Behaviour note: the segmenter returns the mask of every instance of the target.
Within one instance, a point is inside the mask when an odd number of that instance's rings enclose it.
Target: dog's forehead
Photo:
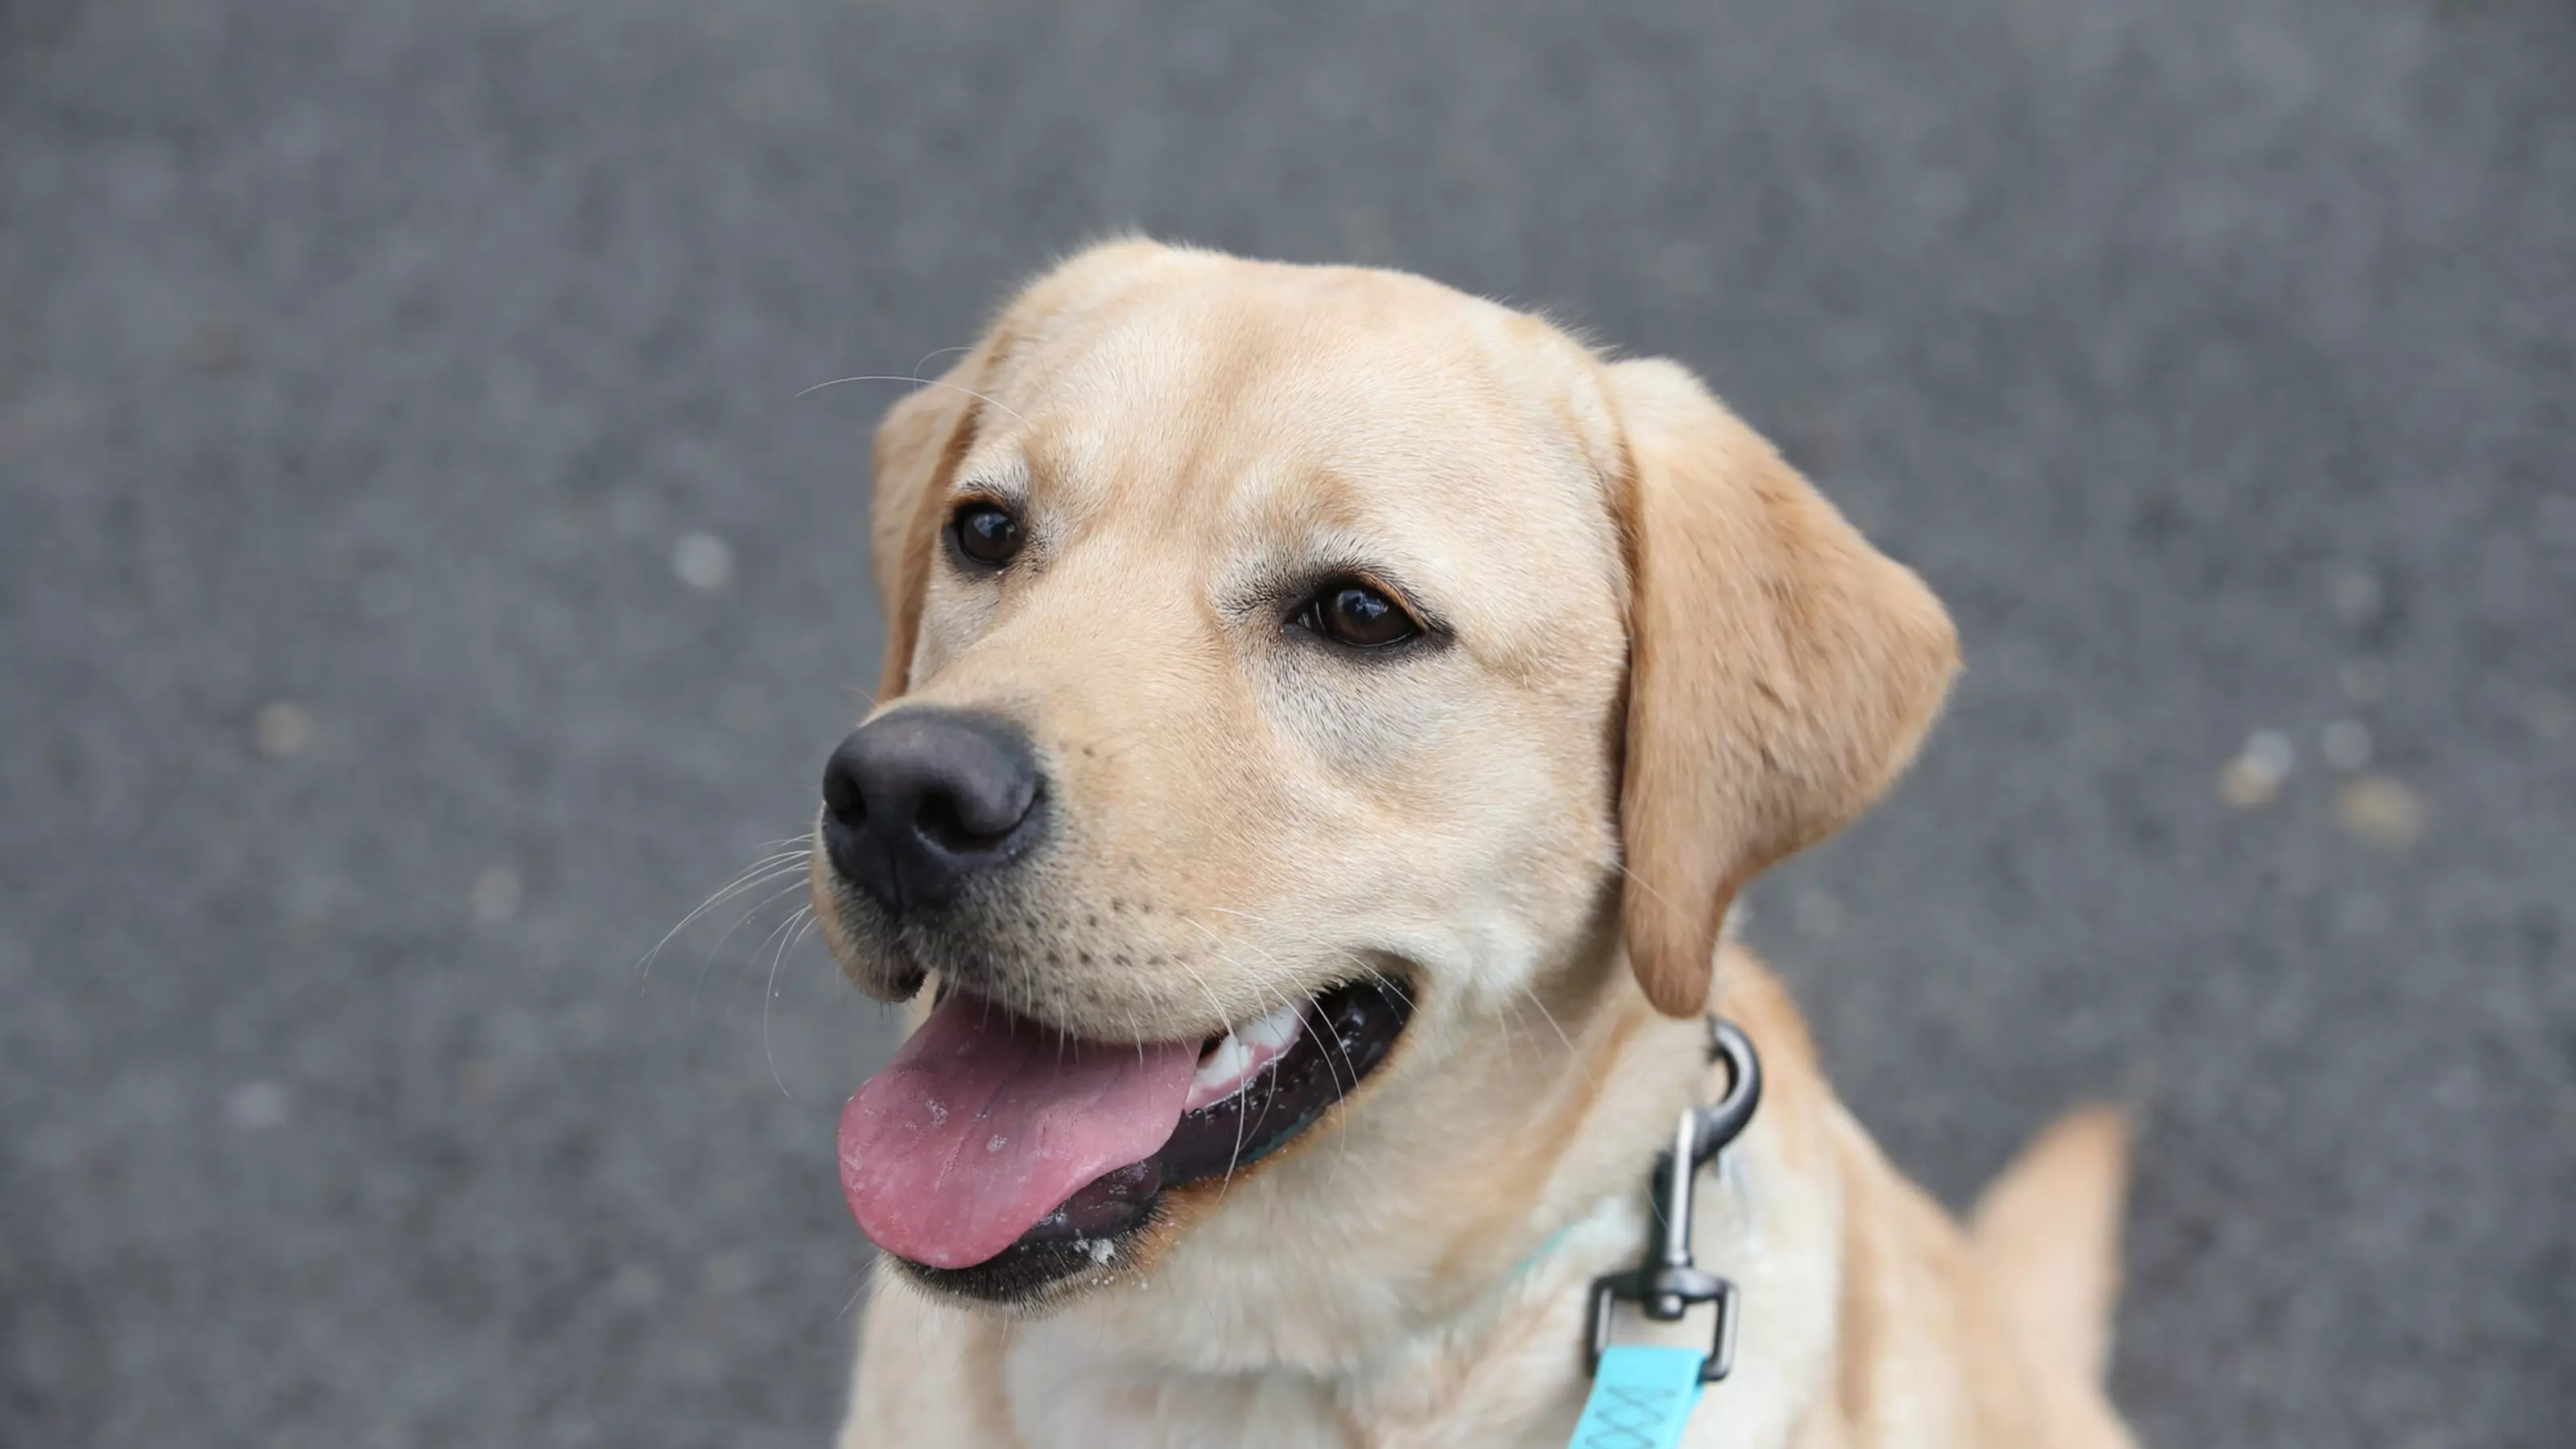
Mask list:
[[[1067,519],[1146,518],[1198,534],[1438,538],[1473,532],[1489,544],[1610,542],[1602,497],[1617,449],[1615,429],[1591,354],[1547,322],[1399,273],[1231,262],[1157,277],[1108,302],[1032,325],[994,381],[995,403],[966,473],[1003,468],[1024,476],[1048,509]]]

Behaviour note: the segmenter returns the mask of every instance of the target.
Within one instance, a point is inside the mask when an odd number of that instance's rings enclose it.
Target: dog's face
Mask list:
[[[856,982],[898,1000],[935,976],[948,1000],[844,1121],[844,1179],[862,1223],[931,1285],[977,1299],[1048,1302],[1147,1260],[1193,1215],[1173,1208],[1356,1110],[1397,1112],[1475,1059],[1521,1003],[1605,980],[1622,928],[1649,995],[1675,1014],[1696,1010],[1724,902],[1753,870],[1832,827],[1897,770],[1936,707],[1951,645],[1937,606],[1674,368],[1607,364],[1548,324],[1397,273],[1285,267],[1132,243],[1087,253],[1029,289],[949,377],[898,404],[880,435],[872,552],[889,633],[883,703],[833,760],[814,885],[826,939]]]
[[[970,383],[983,398],[922,396],[925,407],[969,409],[972,435],[909,511],[923,559],[917,622],[898,709],[973,712],[1022,733],[1043,777],[1044,838],[944,911],[915,920],[855,891],[832,914],[862,981],[892,989],[925,968],[1082,1034],[1148,1040],[1206,1034],[1378,967],[1419,975],[1431,994],[1510,992],[1596,912],[1614,860],[1616,706],[1625,661],[1624,570],[1605,492],[1617,442],[1586,358],[1542,325],[1404,276],[1249,267],[1189,256],[1114,272],[1106,299],[1002,323],[1009,351]]]

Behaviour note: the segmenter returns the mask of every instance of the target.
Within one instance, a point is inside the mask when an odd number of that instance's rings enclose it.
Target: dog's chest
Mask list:
[[[1019,1326],[1002,1356],[1008,1417],[1016,1440],[1027,1449],[1098,1449],[1226,1445],[1254,1449],[1564,1449],[1589,1385],[1581,1370],[1584,1289],[1593,1273],[1618,1264],[1649,1229],[1643,1213],[1623,1197],[1569,1233],[1558,1261],[1519,1277],[1473,1315],[1438,1331],[1405,1336],[1352,1373],[1321,1375],[1289,1370],[1210,1374],[1121,1360],[1108,1338],[1076,1316]],[[1794,1301],[1820,1310],[1831,1301],[1830,1282],[1814,1282],[1809,1252],[1783,1252],[1742,1219],[1739,1193],[1731,1188],[1708,1193],[1701,1204],[1716,1265],[1741,1276],[1770,1310],[1763,1335],[1741,1345],[1738,1376],[1709,1395],[1684,1441],[1692,1449],[1751,1449],[1785,1444],[1815,1370],[1806,1347],[1819,1326],[1785,1306]],[[1622,1333],[1677,1343],[1707,1330],[1697,1319],[1668,1331],[1640,1324]]]
[[[1348,1403],[1320,1380],[1289,1374],[1127,1377],[1029,1361],[1014,1365],[1010,1418],[1027,1449],[1200,1449],[1214,1444],[1254,1449],[1502,1449],[1561,1449],[1572,1421],[1574,1400],[1561,1392],[1508,1392],[1470,1403],[1451,1400],[1427,1415],[1393,1411],[1385,1403]]]
[[[1246,1449],[1357,1449],[1330,1398],[1315,1380],[1284,1374],[1210,1376],[1119,1371],[1083,1357],[1017,1351],[1008,1366],[1011,1419],[1027,1449],[1088,1449],[1111,1444],[1141,1449],[1189,1449],[1209,1445],[1239,1445]]]
[[[1288,1374],[1228,1376],[1121,1375],[1028,1354],[1011,1366],[1010,1417],[1017,1441],[1027,1449],[1195,1449],[1219,1444],[1247,1449],[1563,1449],[1581,1405],[1580,1386],[1571,1376],[1528,1363],[1525,1373],[1478,1373],[1437,1383],[1386,1386],[1389,1391],[1348,1400],[1317,1380]],[[1697,1416],[1685,1443],[1696,1449],[1772,1442],[1713,1403]]]

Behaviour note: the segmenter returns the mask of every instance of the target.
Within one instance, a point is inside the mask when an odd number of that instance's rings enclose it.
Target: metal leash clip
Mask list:
[[[1732,1024],[1709,1018],[1711,1059],[1725,1061],[1731,1075],[1726,1096],[1712,1108],[1684,1110],[1678,1117],[1673,1150],[1659,1159],[1654,1184],[1664,1229],[1657,1260],[1633,1270],[1596,1278],[1591,1290],[1588,1371],[1596,1374],[1609,1343],[1614,1305],[1621,1300],[1637,1303],[1647,1317],[1659,1322],[1678,1322],[1694,1304],[1715,1304],[1717,1313],[1711,1350],[1702,1360],[1698,1380],[1704,1384],[1723,1380],[1731,1369],[1737,1318],[1737,1290],[1731,1281],[1694,1267],[1690,1244],[1694,1180],[1698,1171],[1744,1130],[1759,1103],[1762,1086],[1758,1059],[1748,1038]]]

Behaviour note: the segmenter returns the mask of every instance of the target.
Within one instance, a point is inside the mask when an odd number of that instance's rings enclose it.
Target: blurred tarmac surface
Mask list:
[[[1286,258],[1399,264],[1691,363],[1950,603],[1971,669],[1913,780],[1861,828],[1758,890],[1752,932],[1799,984],[1841,1088],[1898,1161],[1957,1204],[2048,1114],[2082,1095],[2126,1095],[2148,1112],[2115,1387],[2148,1444],[2558,1448],[2576,1431],[2576,427],[2576,10],[2548,0],[2132,0],[1415,6],[650,3],[578,6],[530,0],[0,0],[0,1445],[818,1445],[838,1413],[864,1248],[841,1211],[829,1151],[836,1106],[888,1044],[890,1023],[787,935],[781,877],[636,970],[673,922],[809,817],[822,758],[862,707],[877,648],[863,569],[865,448],[890,387],[800,388],[964,344],[1012,278],[1121,226]]]

